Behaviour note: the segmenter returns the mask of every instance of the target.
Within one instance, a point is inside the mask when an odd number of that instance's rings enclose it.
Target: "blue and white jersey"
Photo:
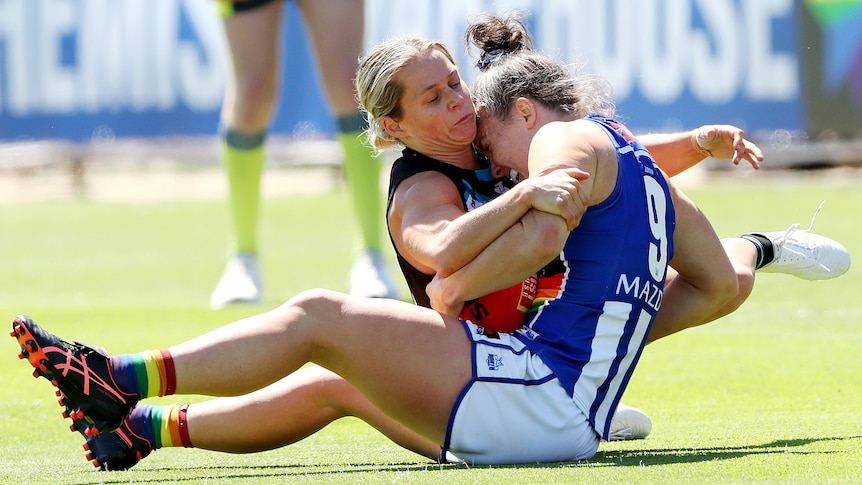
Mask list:
[[[561,254],[561,273],[541,278],[532,317],[517,333],[517,338],[542,358],[590,421],[597,433],[607,440],[612,417],[640,356],[661,303],[668,262],[672,257],[675,214],[667,183],[650,154],[624,127],[604,118],[589,117],[604,128],[616,147],[619,171],[616,185],[611,195],[600,204],[588,208],[579,225],[569,236]]]

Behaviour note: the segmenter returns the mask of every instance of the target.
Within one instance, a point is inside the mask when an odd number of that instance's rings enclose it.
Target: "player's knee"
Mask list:
[[[349,324],[346,307],[351,297],[343,293],[321,288],[317,288],[304,291],[293,297],[282,305],[279,310],[288,313],[286,321],[305,326],[308,337],[316,339],[315,335],[319,336],[337,333],[338,327],[344,324]]]
[[[732,266],[727,265],[726,269],[724,265],[712,273],[712,281],[709,290],[717,307],[722,307],[736,300],[739,294],[740,287],[739,284],[739,275]]]
[[[745,266],[734,265],[736,281],[736,291],[728,307],[728,312],[733,311],[739,307],[748,297],[751,293],[753,289],[755,279],[755,275],[752,268]]]
[[[348,309],[350,296],[330,290],[318,288],[304,291],[290,299],[275,310],[276,314],[275,321],[294,343],[299,342],[298,347],[305,353],[304,357],[308,362],[320,364],[325,361],[329,351],[335,343],[342,338],[343,330],[354,322],[350,318]]]
[[[739,288],[738,293],[747,297],[753,289],[755,280],[755,272],[752,266],[737,266],[735,267],[738,285]]]
[[[313,320],[331,318],[340,314],[343,302],[343,295],[333,291],[319,288],[303,291],[290,299],[279,307],[279,311],[300,312],[302,317]]]
[[[263,129],[269,122],[274,111],[277,100],[277,87],[272,83],[250,81],[241,83],[237,86],[233,101],[232,112],[234,127],[249,130]]]

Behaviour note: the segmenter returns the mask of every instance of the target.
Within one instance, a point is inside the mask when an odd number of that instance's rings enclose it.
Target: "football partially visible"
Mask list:
[[[459,318],[470,321],[487,329],[503,333],[510,333],[521,327],[524,321],[524,316],[531,306],[536,296],[538,283],[537,275],[531,275],[525,281],[474,300],[466,302]]]

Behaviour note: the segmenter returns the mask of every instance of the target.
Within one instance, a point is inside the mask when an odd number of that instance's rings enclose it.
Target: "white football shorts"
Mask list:
[[[600,438],[590,425],[586,416],[577,406],[539,356],[534,354],[510,334],[485,335],[483,329],[468,321],[462,322],[473,344],[473,377],[463,390],[452,411],[441,455],[443,461],[485,465],[547,462],[589,459],[596,453]]]

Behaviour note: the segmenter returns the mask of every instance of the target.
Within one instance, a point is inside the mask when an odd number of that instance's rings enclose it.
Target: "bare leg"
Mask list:
[[[284,4],[280,0],[241,14],[233,15],[224,22],[232,64],[220,120],[226,127],[242,133],[257,133],[267,129],[272,117],[277,101],[279,85],[280,43]]]
[[[355,76],[359,58],[363,46],[364,24],[364,6],[362,0],[300,0],[298,3],[306,22],[311,43],[321,74],[321,82],[333,113],[338,118],[358,112],[358,103],[355,97],[353,80]]]
[[[228,185],[228,214],[233,236],[229,249],[233,254],[210,298],[210,306],[216,310],[232,303],[256,303],[261,299],[262,283],[257,257],[259,250],[257,231],[260,214],[261,184],[266,158],[264,143],[266,134],[274,112],[278,95],[281,35],[284,2],[276,1],[246,12],[236,13],[223,21],[230,54],[230,63],[225,94],[221,113],[220,156]]]
[[[708,323],[731,313],[740,307],[751,294],[755,281],[755,269],[757,254],[753,244],[743,238],[735,237],[722,239],[721,243],[724,248],[736,274],[738,287],[737,295],[718,311],[701,322],[693,323],[692,327]],[[669,268],[667,279],[668,283],[678,276],[675,270]]]
[[[385,207],[381,189],[381,175],[382,161],[365,141],[363,134],[366,118],[360,111],[353,84],[363,45],[365,12],[363,0],[299,0],[298,4],[303,16],[320,73],[320,80],[330,108],[337,122],[338,131],[336,137],[343,150],[342,170],[356,223],[355,258],[350,271],[350,292],[358,296],[398,298],[400,292],[390,277],[384,257],[385,245],[382,229],[385,221]]]
[[[755,280],[755,269],[757,254],[755,247],[752,243],[744,239],[738,238],[727,238],[720,240],[730,260],[737,278],[737,284],[738,290],[734,298],[715,313],[699,324],[707,323],[729,314],[736,310],[749,296],[752,292]]]
[[[311,290],[297,296],[275,310],[227,325],[187,342],[170,348],[176,370],[177,394],[202,394],[220,396],[233,396],[257,390],[279,380],[297,370],[307,362],[314,362],[340,375],[357,388],[376,408],[435,443],[442,443],[452,406],[471,374],[469,341],[460,322],[454,318],[443,317],[434,311],[396,300],[355,298],[326,290]]]
[[[666,281],[662,305],[649,336],[651,342],[684,329],[705,323],[721,315],[723,311],[740,304],[742,300],[737,301],[739,290],[736,273],[725,250],[707,219],[687,196],[671,185],[677,221],[677,228],[674,239],[675,253],[670,265],[676,273]]]
[[[395,443],[419,454],[435,460],[439,458],[439,444],[420,436],[378,410],[354,387],[339,376],[318,366],[309,366],[267,387],[243,396],[220,398],[191,405],[188,411],[188,419],[191,441],[197,448],[236,453],[246,453],[273,449],[294,443],[318,431],[333,421],[346,416],[358,417],[384,434]],[[259,416],[268,416],[262,421]]]

